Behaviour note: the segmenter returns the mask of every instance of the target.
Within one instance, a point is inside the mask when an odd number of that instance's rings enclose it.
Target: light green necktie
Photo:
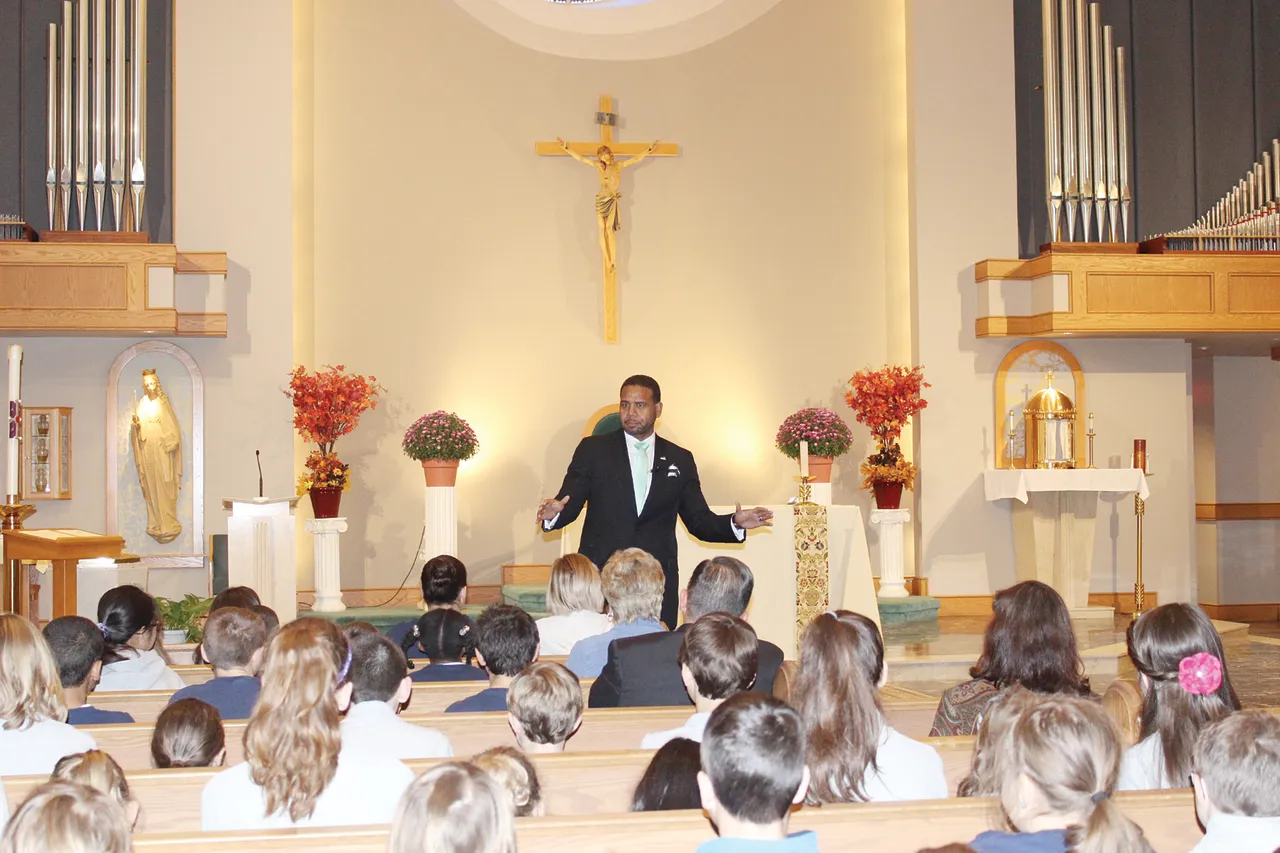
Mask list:
[[[640,441],[635,446],[636,453],[632,457],[631,463],[637,515],[642,511],[647,493],[650,464],[648,451],[649,447],[649,441]]]

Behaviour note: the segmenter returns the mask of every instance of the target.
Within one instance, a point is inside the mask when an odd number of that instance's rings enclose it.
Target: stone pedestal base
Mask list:
[[[345,610],[340,584],[340,558],[339,535],[347,530],[346,518],[313,519],[306,522],[305,530],[314,536],[314,574],[315,596],[313,610],[320,612],[336,612]]]
[[[901,509],[891,510],[874,509],[870,514],[871,524],[879,526],[879,541],[880,583],[878,599],[891,599],[906,598],[909,594],[905,587],[904,542],[904,528],[910,517],[909,511]]]

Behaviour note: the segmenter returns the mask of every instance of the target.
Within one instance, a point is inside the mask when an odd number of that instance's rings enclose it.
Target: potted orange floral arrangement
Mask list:
[[[348,373],[342,364],[311,373],[299,365],[291,372],[289,386],[284,392],[294,405],[294,427],[305,441],[316,444],[319,449],[311,451],[305,462],[306,474],[298,476],[297,494],[309,494],[315,518],[337,518],[342,492],[350,487],[349,466],[342,462],[334,450],[336,439],[353,431],[364,411],[376,408],[378,394],[385,390],[373,377]]]
[[[879,369],[858,371],[849,381],[850,390],[846,394],[846,403],[855,412],[857,421],[867,426],[877,442],[877,450],[862,463],[860,471],[864,478],[863,487],[874,490],[877,508],[894,510],[899,507],[903,488],[912,489],[917,471],[914,465],[904,458],[898,443],[902,430],[910,419],[928,405],[921,395],[923,389],[931,386],[924,379],[922,366],[887,365]]]

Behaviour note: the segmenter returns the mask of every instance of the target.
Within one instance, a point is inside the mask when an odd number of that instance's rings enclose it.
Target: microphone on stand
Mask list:
[[[260,450],[255,450],[255,455],[259,472],[259,498],[264,497],[263,488],[263,477],[260,456]]]

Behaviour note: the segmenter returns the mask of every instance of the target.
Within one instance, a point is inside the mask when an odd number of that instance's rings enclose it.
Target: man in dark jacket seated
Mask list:
[[[676,630],[616,640],[609,645],[607,662],[590,691],[588,707],[676,706],[692,704],[682,680],[678,654],[685,632],[691,624],[708,613],[721,612],[741,618],[749,604],[755,581],[751,571],[742,561],[728,556],[719,556],[700,563],[691,575],[687,588],[680,592],[680,609],[685,615],[685,623]],[[753,686],[756,692],[770,693],[778,670],[783,660],[783,652],[776,646],[761,639],[759,646],[757,676]]]

